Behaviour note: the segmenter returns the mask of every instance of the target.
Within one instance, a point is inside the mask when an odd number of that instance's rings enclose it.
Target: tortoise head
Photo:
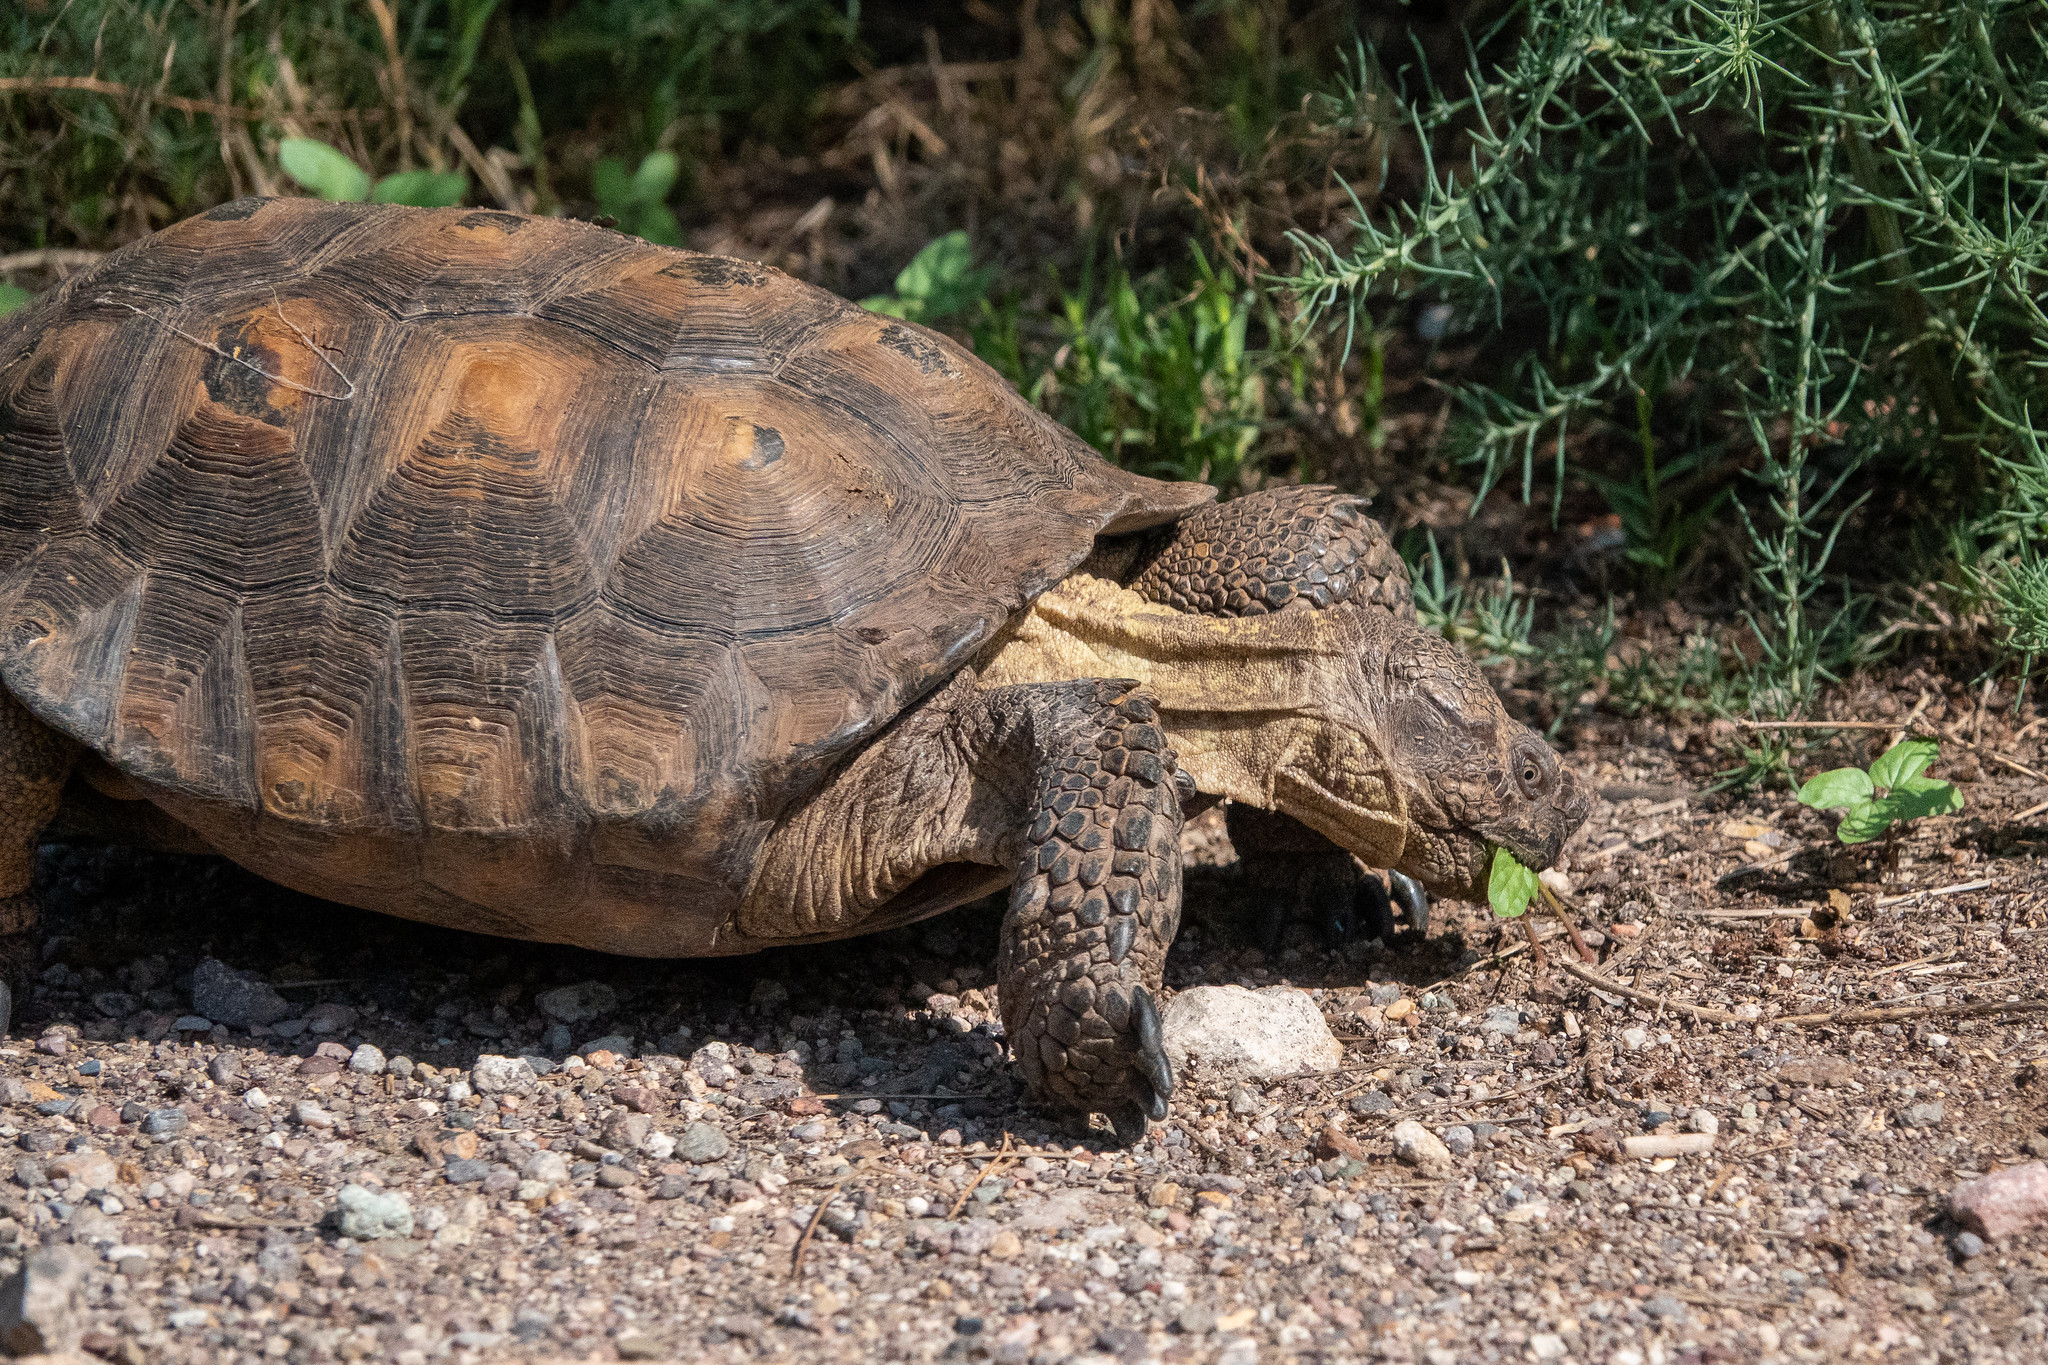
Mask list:
[[[1484,902],[1493,846],[1504,846],[1532,870],[1549,867],[1590,812],[1590,794],[1540,735],[1511,718],[1480,671],[1443,638],[1370,609],[1345,613],[1345,650],[1328,661],[1342,677],[1329,679],[1317,724],[1322,736],[1312,750],[1283,759],[1283,782],[1299,817],[1373,865],[1397,867],[1437,894]]]
[[[1493,845],[1504,846],[1530,869],[1548,868],[1591,811],[1590,793],[1539,734],[1511,718],[1479,670],[1447,641],[1427,631],[1408,627],[1394,636],[1384,663],[1381,732],[1405,798],[1410,833],[1399,867],[1436,893],[1484,901]]]

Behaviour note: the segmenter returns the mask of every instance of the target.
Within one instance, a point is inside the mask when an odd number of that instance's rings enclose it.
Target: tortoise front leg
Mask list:
[[[1034,693],[1038,761],[1030,802],[1032,816],[1015,876],[997,963],[1001,1008],[1012,1051],[1031,1088],[1064,1109],[1109,1113],[1121,1137],[1143,1134],[1145,1119],[1164,1120],[1174,1083],[1154,998],[1179,919],[1181,888],[1179,839],[1182,822],[1177,769],[1151,701],[1126,682],[1092,681],[1015,689]]]
[[[0,689],[0,1035],[11,1027],[14,1003],[38,959],[40,907],[30,888],[37,843],[59,807],[62,790],[77,756],[75,744],[41,724],[13,697]]]
[[[1174,1082],[1163,1049],[1155,997],[1180,910],[1180,775],[1151,701],[1126,679],[1021,684],[980,691],[968,672],[867,747],[770,837],[739,913],[738,930],[757,942],[838,936],[920,919],[986,893],[990,873],[1013,886],[997,961],[1000,1005],[1010,1046],[1034,1097],[1057,1108],[1110,1114],[1121,1132],[1143,1131],[1143,1116],[1163,1117]]]

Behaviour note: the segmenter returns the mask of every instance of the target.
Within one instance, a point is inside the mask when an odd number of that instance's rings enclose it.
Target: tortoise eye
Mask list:
[[[1534,753],[1526,750],[1517,755],[1516,761],[1519,784],[1525,797],[1532,799],[1540,797],[1549,785],[1547,765]]]

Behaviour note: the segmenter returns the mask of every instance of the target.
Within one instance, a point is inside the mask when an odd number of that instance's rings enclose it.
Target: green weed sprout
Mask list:
[[[876,295],[861,301],[864,308],[890,316],[926,324],[969,308],[983,300],[994,277],[994,267],[975,268],[968,233],[957,230],[930,241],[896,277],[894,295]]]
[[[342,151],[319,140],[289,137],[280,144],[279,159],[284,170],[298,184],[323,199],[338,202],[372,202],[423,207],[446,207],[460,205],[469,188],[468,176],[460,171],[415,170],[400,172],[375,180]]]
[[[1963,797],[1951,783],[1922,775],[1938,755],[1938,745],[1932,740],[1907,739],[1894,746],[1864,770],[1847,766],[1820,774],[1805,783],[1797,794],[1798,801],[1820,810],[1841,808],[1845,813],[1836,831],[1842,844],[1862,843],[1886,834],[1895,823],[1930,815],[1946,814],[1963,808]]]
[[[1520,917],[1539,893],[1540,883],[1537,874],[1525,866],[1506,847],[1496,846],[1490,870],[1488,891],[1489,901],[1496,916],[1505,919]]]
[[[665,202],[680,176],[681,162],[674,152],[656,151],[644,156],[637,169],[628,174],[625,163],[617,158],[601,158],[592,169],[593,193],[603,213],[613,219],[620,230],[658,245],[679,246],[683,243],[680,224]]]

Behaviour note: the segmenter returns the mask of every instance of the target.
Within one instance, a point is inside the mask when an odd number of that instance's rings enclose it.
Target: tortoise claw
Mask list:
[[[1411,928],[1420,934],[1427,934],[1429,918],[1429,906],[1427,894],[1420,883],[1403,873],[1390,870],[1388,875],[1392,886],[1393,899],[1405,912]]]
[[[1132,1146],[1144,1139],[1149,1127],[1150,1111],[1137,1103],[1122,1106],[1108,1115],[1117,1142],[1124,1147]],[[1163,1112],[1157,1116],[1163,1118]]]
[[[1151,1092],[1144,1106],[1149,1116],[1156,1120],[1164,1120],[1175,1085],[1171,1064],[1163,1046],[1163,1028],[1159,1014],[1148,991],[1140,987],[1133,992],[1131,1016],[1138,1042],[1138,1068]]]
[[[1328,948],[1341,949],[1350,938],[1353,925],[1354,898],[1349,887],[1333,882],[1319,887],[1310,902],[1312,917]]]
[[[1358,919],[1363,939],[1391,942],[1395,928],[1393,909],[1386,886],[1376,874],[1368,873],[1362,880],[1357,890],[1354,909]]]

